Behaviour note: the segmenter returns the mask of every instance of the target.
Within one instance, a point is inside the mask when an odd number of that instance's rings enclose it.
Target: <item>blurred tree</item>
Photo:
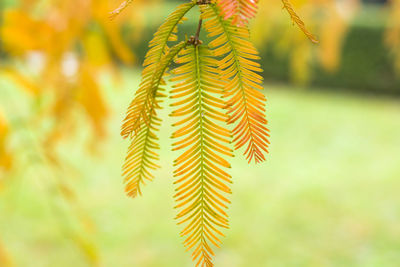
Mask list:
[[[135,56],[121,35],[124,26],[132,22],[130,18],[135,17],[136,28],[140,33],[143,7],[156,1],[137,0],[138,7],[130,12],[132,16],[122,16],[110,23],[109,12],[120,1],[112,0],[49,0],[45,1],[21,0],[8,3],[1,13],[0,37],[3,59],[0,63],[0,75],[15,84],[20,93],[10,95],[2,101],[14,102],[0,116],[0,187],[3,182],[6,172],[10,173],[15,165],[21,169],[23,162],[12,155],[16,151],[21,154],[29,154],[27,166],[40,164],[43,171],[42,182],[49,185],[49,202],[58,202],[52,198],[61,197],[69,204],[69,208],[65,209],[55,204],[55,209],[61,209],[64,214],[80,224],[79,229],[65,222],[60,223],[60,227],[71,236],[91,264],[96,265],[99,260],[90,231],[91,220],[82,209],[71,186],[71,180],[66,178],[63,171],[65,164],[57,150],[60,141],[73,138],[83,124],[91,125],[91,138],[88,138],[88,148],[94,148],[99,139],[106,135],[105,124],[109,112],[100,80],[102,73],[109,73],[117,80],[119,73],[117,69],[119,64],[132,65],[135,61]],[[23,97],[28,105],[29,115],[23,115],[18,104],[22,99],[12,99],[16,95]],[[9,148],[10,136],[17,140],[12,152]],[[29,132],[27,138],[23,131]],[[51,192],[57,192],[57,197]],[[26,172],[31,168],[25,167]],[[17,160],[18,164],[11,164]]]

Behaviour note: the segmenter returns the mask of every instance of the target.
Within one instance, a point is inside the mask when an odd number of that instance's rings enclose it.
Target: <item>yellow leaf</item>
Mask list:
[[[5,267],[13,267],[14,265],[9,254],[6,250],[4,246],[0,243],[0,266]]]
[[[289,0],[282,0],[283,6],[284,4],[284,9],[286,9],[290,16],[293,22],[297,24],[297,25],[308,38],[314,43],[319,43],[319,42],[315,36],[307,30],[304,23],[298,15],[294,9],[292,5]]]
[[[9,128],[5,119],[0,112],[0,170],[1,172],[1,168],[8,170],[11,168],[12,164],[12,157],[7,147],[7,143],[9,135]]]
[[[211,245],[219,247],[221,241],[219,236],[224,236],[219,228],[228,228],[228,222],[226,210],[229,200],[224,196],[231,193],[229,186],[231,176],[222,170],[231,166],[222,156],[232,156],[232,150],[228,147],[230,136],[229,130],[219,124],[215,117],[226,116],[221,112],[224,103],[221,97],[224,91],[223,83],[217,82],[219,78],[218,61],[211,56],[211,52],[207,47],[191,45],[183,51],[177,61],[181,64],[173,71],[178,75],[172,80],[185,81],[177,83],[172,91],[173,104],[175,108],[171,115],[180,119],[173,125],[179,127],[172,136],[180,140],[174,143],[174,149],[183,151],[174,164],[176,168],[173,175],[180,178],[174,182],[178,185],[175,198],[180,211],[177,216],[178,224],[186,224],[180,235],[185,237],[184,244],[188,250],[192,250],[192,259],[196,262],[196,266],[202,266],[209,267],[213,266],[212,260],[213,252]],[[184,94],[179,92],[184,90]]]
[[[100,34],[100,33],[95,31],[91,31],[84,36],[83,41],[84,46],[84,50],[86,54],[86,59],[91,65],[96,66],[103,66],[112,63],[108,48],[107,49],[106,43],[104,39]]]
[[[85,109],[92,123],[96,137],[101,137],[105,136],[105,126],[104,124],[108,114],[107,106],[101,92],[101,89],[96,79],[97,75],[96,73],[90,70],[87,66],[83,64],[79,72],[79,83],[78,100],[82,105]]]
[[[25,75],[14,69],[10,67],[6,67],[1,69],[0,68],[0,73],[1,73],[8,77],[12,80],[18,85],[25,90],[30,93],[37,96],[40,93],[41,89],[36,83],[31,80]]]

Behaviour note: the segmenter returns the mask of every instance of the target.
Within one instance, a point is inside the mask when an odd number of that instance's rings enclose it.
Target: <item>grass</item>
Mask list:
[[[232,201],[230,211],[231,227],[221,249],[217,250],[216,267],[265,266],[397,266],[400,261],[400,120],[400,100],[340,93],[310,91],[271,84],[265,91],[269,99],[268,114],[271,132],[271,152],[266,163],[248,166],[239,152],[233,162],[232,174],[234,178]],[[109,136],[99,144],[101,153],[95,157],[84,153],[80,139],[63,144],[61,152],[69,169],[60,175],[72,185],[77,195],[78,211],[70,212],[84,218],[87,235],[92,238],[98,250],[100,266],[166,267],[192,266],[189,255],[185,253],[174,221],[172,171],[171,162],[176,155],[170,152],[170,122],[168,117],[162,131],[161,169],[157,174],[156,180],[143,189],[144,196],[134,200],[124,197],[120,169],[128,143],[119,137],[119,125],[138,80],[138,73],[126,72],[123,89],[112,88],[110,81],[105,81],[112,114],[109,119]],[[0,237],[17,266],[29,267],[72,266],[78,267],[90,265],[82,252],[71,239],[68,229],[76,229],[76,223],[61,211],[69,209],[48,184],[51,179],[46,173],[49,167],[40,165],[14,172],[0,197]],[[0,86],[11,91],[11,86],[3,81]]]

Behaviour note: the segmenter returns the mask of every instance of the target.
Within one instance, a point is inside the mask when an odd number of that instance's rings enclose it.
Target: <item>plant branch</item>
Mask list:
[[[199,41],[197,40],[199,40],[200,30],[201,32],[202,22],[203,21],[200,17],[199,21],[195,37],[195,40]]]
[[[202,25],[202,21],[203,21],[201,17],[199,20],[199,22],[197,28],[197,30],[195,34],[195,36],[191,36],[189,40],[188,39],[188,43],[193,44],[195,46],[202,44],[202,42],[199,38]]]

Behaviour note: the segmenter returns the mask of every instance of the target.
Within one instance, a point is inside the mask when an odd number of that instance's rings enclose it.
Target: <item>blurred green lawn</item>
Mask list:
[[[269,100],[268,111],[271,133],[271,150],[267,162],[257,165],[248,165],[239,152],[233,162],[232,174],[234,179],[232,201],[230,211],[231,229],[227,231],[222,248],[217,250],[216,267],[261,266],[399,266],[400,258],[400,101],[386,98],[307,90],[271,84],[265,91]],[[161,132],[161,170],[157,172],[156,180],[143,189],[144,196],[134,200],[125,198],[120,170],[128,143],[119,137],[120,122],[138,83],[138,72],[126,72],[123,89],[113,87],[107,79],[107,96],[113,111],[109,120],[109,137],[100,144],[102,152],[101,156],[87,156],[79,142],[69,142],[62,150],[66,161],[74,170],[67,170],[63,179],[74,185],[80,208],[93,220],[92,235],[99,250],[100,266],[165,267],[192,266],[189,254],[184,252],[179,235],[179,228],[174,223],[172,172],[171,162],[177,155],[170,152],[170,122],[167,117]],[[10,177],[8,187],[0,196],[0,236],[18,266],[37,267],[89,266],[83,255],[60,226],[68,220],[50,205],[50,201],[59,201],[62,208],[63,203],[42,187],[41,174],[34,171],[25,172]]]

